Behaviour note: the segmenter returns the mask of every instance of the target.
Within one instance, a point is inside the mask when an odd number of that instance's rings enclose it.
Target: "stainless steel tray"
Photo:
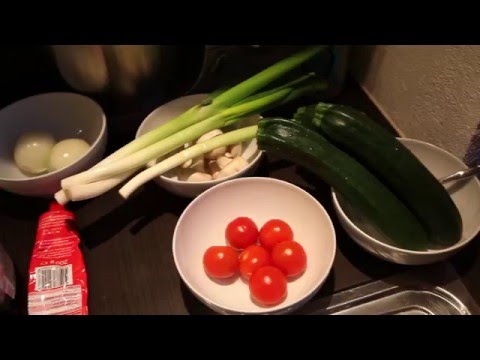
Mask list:
[[[334,294],[330,297],[323,298],[313,302],[301,310],[299,314],[324,315],[465,315],[480,314],[479,307],[463,284],[452,266],[445,263],[437,265],[417,268],[382,280],[372,282]]]

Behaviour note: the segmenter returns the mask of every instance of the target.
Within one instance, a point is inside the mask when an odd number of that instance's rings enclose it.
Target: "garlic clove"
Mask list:
[[[206,170],[205,161],[202,155],[200,157],[193,159],[190,168],[191,169],[195,170],[197,172],[202,172],[206,173],[207,172]]]
[[[223,134],[223,132],[219,129],[215,129],[201,136],[201,137],[197,139],[196,143],[198,144],[206,141],[216,136]]]
[[[237,157],[234,159],[225,166],[221,171],[214,175],[213,179],[219,179],[225,177],[230,176],[240,171],[246,167],[248,166],[248,162],[242,157]]]
[[[194,172],[194,173],[190,175],[187,179],[187,181],[192,182],[202,182],[212,180],[212,176],[210,174],[198,172]]]
[[[237,143],[239,144],[230,145],[228,149],[228,152],[232,155],[230,156],[234,158],[242,155],[242,147],[243,149],[242,143]]]
[[[212,160],[208,162],[208,171],[212,176],[221,171],[221,169],[217,161],[218,160]]]
[[[187,160],[183,165],[182,163],[182,168],[189,168],[192,164],[193,163],[192,159]]]
[[[229,163],[234,160],[233,159],[225,156],[221,156],[215,160],[218,165],[219,170],[224,169],[228,163]]]
[[[207,160],[214,160],[223,155],[227,151],[227,147],[222,147],[215,149],[204,155]],[[223,134],[223,132],[219,129],[215,129],[203,135],[198,139],[196,143],[198,144],[206,141],[213,138],[214,137]]]
[[[187,181],[188,177],[195,172],[194,170],[189,168],[185,169],[184,168],[180,168],[177,174],[177,177],[179,181]]]
[[[195,182],[200,182],[205,181],[212,180],[212,176],[209,174],[202,172],[196,171],[191,168],[187,168],[189,169],[181,169],[178,174],[178,180],[182,181]]]
[[[205,158],[209,160],[215,160],[220,157],[224,155],[227,149],[226,147],[220,147],[213,150],[206,154],[205,153]]]

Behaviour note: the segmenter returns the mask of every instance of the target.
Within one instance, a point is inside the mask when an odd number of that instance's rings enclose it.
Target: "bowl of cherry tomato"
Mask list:
[[[332,268],[336,250],[336,241],[334,228],[328,213],[318,201],[304,190],[287,182],[270,178],[253,177],[229,180],[209,189],[192,201],[179,218],[174,233],[172,249],[176,266],[182,280],[197,298],[216,312],[223,314],[282,314],[295,310],[311,299],[324,283]]]

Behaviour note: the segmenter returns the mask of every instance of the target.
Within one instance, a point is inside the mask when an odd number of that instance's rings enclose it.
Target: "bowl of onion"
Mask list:
[[[60,181],[64,178],[85,170],[97,163],[104,155],[107,139],[106,117],[101,107],[93,100],[85,96],[73,93],[46,93],[22,99],[0,110],[0,189],[25,196],[50,197],[60,189]]]
[[[258,168],[262,154],[257,145],[256,138],[247,141],[215,149],[199,157],[192,159],[154,179],[155,182],[167,190],[179,196],[193,198],[210,188],[220,183],[236,178],[252,175]],[[136,137],[143,135],[181,114],[196,104],[200,103],[207,98],[207,94],[195,94],[178,98],[157,108],[144,119],[137,132]],[[232,130],[256,124],[260,119],[260,115],[254,115],[238,121],[233,125],[220,129],[216,129],[206,133],[191,143],[185,144],[178,151],[183,150],[193,145],[201,143]],[[174,154],[170,153],[161,158],[150,162],[149,167]]]

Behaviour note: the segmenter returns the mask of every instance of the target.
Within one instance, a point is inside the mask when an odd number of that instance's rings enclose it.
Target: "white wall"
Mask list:
[[[400,131],[405,136],[427,141],[442,147],[458,156],[463,157],[478,123],[480,123],[480,46],[376,45],[378,46],[355,46],[352,50],[351,67],[354,75],[368,94],[388,118]]]

